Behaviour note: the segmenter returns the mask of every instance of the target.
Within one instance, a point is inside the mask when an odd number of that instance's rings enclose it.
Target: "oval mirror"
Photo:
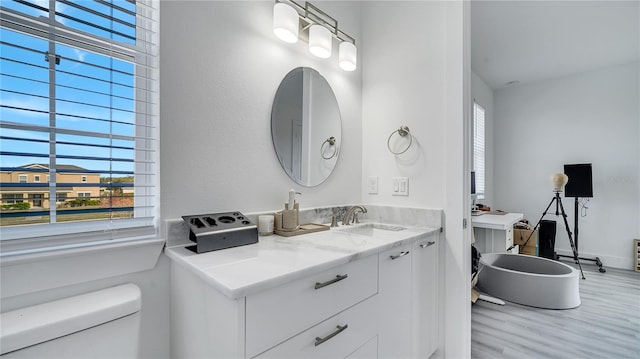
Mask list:
[[[312,68],[300,67],[294,69],[287,74],[279,86],[275,96],[272,109],[271,124],[272,140],[276,154],[282,167],[290,178],[300,185],[310,187],[317,186],[326,180],[336,165],[340,150],[341,140],[341,117],[336,98],[329,84],[324,77]]]

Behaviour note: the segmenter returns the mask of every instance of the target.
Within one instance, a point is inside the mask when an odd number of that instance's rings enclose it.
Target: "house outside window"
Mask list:
[[[158,37],[158,1],[151,0],[41,1],[22,1],[2,0],[0,4],[0,116],[1,148],[0,193],[3,199],[31,198],[39,204],[38,208],[1,208],[0,213],[0,227],[2,231],[2,253],[43,248],[58,245],[71,233],[82,233],[77,242],[98,242],[108,239],[147,238],[158,234],[159,202],[157,156],[159,146]],[[67,194],[79,191],[83,199],[90,199],[81,212],[67,205]],[[118,188],[126,188],[131,195],[123,200],[113,201],[111,188],[116,181]],[[46,183],[40,180],[43,173],[56,173],[47,177]],[[38,238],[38,241],[19,242],[24,238]],[[28,177],[34,174],[34,183],[28,183]]]

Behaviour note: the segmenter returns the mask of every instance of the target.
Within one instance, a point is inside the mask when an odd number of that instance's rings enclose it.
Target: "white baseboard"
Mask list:
[[[615,268],[629,270],[633,270],[634,263],[632,257],[627,258],[625,257],[610,256],[606,255],[595,254],[584,252],[579,252],[579,256],[585,258],[593,258],[598,257],[603,264],[603,268]],[[573,256],[572,251],[559,249],[560,250],[555,250],[557,254],[568,256]],[[595,264],[595,262],[591,261],[581,261],[581,264]]]

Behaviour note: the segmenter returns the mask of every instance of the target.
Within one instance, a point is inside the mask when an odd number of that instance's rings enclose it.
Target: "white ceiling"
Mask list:
[[[619,1],[499,1],[471,0],[471,67],[492,89],[497,90],[506,87],[509,81],[518,81],[522,84],[584,72],[610,66],[638,61],[640,57],[640,0]]]

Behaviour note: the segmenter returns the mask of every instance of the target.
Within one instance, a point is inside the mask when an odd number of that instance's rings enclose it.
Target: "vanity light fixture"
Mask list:
[[[331,57],[332,49],[332,37],[330,32],[327,28],[323,26],[318,24],[310,25],[309,32],[309,51],[314,55],[320,58],[327,58]]]
[[[275,3],[273,11],[273,30],[275,35],[284,42],[291,43],[296,43],[298,39],[298,32],[299,28],[298,13],[294,8],[284,3]]]
[[[304,6],[292,0],[275,0],[273,15],[273,31],[278,38],[289,43],[295,43],[300,38],[308,40],[310,53],[321,58],[329,58],[332,54],[332,37],[340,42],[339,47],[338,62],[340,67],[346,71],[354,71],[357,66],[357,49],[355,43],[355,39],[338,28],[338,21],[312,4],[305,1]]]
[[[357,59],[357,50],[356,45],[350,42],[344,41],[339,44],[339,65],[343,70],[348,71],[353,71],[356,69]]]

